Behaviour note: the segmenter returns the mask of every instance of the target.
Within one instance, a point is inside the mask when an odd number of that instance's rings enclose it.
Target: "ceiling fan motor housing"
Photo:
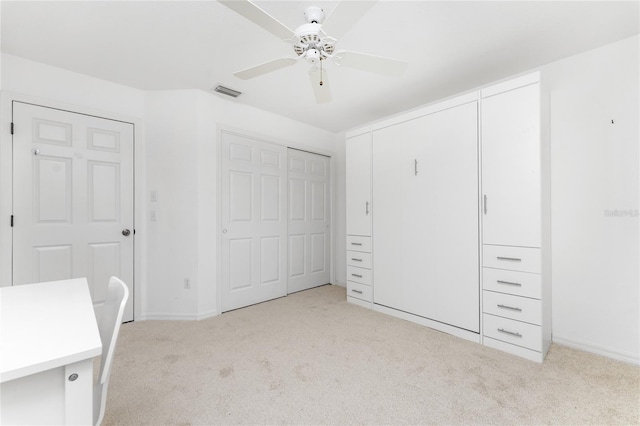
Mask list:
[[[302,25],[296,29],[295,34],[296,40],[293,44],[293,48],[296,54],[305,58],[311,63],[315,63],[319,60],[323,60],[328,58],[334,53],[335,47],[335,39],[321,35],[321,25],[318,23],[308,23]]]

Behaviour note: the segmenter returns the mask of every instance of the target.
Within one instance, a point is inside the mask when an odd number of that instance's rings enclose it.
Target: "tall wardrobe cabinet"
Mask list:
[[[481,90],[482,117],[481,128],[482,153],[483,235],[483,344],[537,361],[542,361],[551,343],[550,241],[548,150],[547,139],[543,131],[544,105],[539,74],[535,73]]]
[[[347,240],[347,294],[350,302],[370,307],[372,300],[372,245],[371,241],[372,229],[372,209],[371,178],[372,156],[371,135],[369,131],[349,137],[346,142],[346,174]]]

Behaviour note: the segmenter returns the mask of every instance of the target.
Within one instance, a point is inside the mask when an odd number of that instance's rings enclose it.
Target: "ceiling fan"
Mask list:
[[[219,2],[281,39],[292,44],[296,57],[280,58],[236,72],[234,76],[245,80],[260,76],[295,64],[302,59],[313,65],[309,73],[317,104],[331,101],[331,95],[326,72],[323,68],[323,61],[330,59],[336,64],[388,76],[400,76],[405,70],[408,63],[369,54],[344,50],[336,50],[336,44],[339,38],[350,29],[352,25],[366,13],[378,1],[341,1],[325,20],[325,13],[320,7],[314,6],[307,7],[303,14],[307,22],[292,30],[249,0],[219,0]]]

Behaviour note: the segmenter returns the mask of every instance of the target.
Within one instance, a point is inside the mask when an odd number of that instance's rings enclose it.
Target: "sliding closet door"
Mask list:
[[[288,293],[300,291],[330,283],[330,206],[329,197],[330,191],[329,180],[330,162],[328,157],[295,149],[288,148],[288,248],[289,252],[288,279]]]
[[[284,296],[287,291],[286,256],[287,252],[286,177],[286,147],[260,141],[232,133],[222,132],[221,192],[222,210],[221,284],[222,312]]]

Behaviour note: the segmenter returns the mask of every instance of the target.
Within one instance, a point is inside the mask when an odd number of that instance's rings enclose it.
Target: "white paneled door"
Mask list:
[[[221,154],[221,194],[222,206],[221,223],[222,227],[221,242],[221,299],[223,312],[283,296],[287,294],[287,214],[286,147],[276,145],[228,132],[223,132]]]
[[[288,293],[304,290],[329,283],[330,279],[330,228],[329,177],[330,164],[329,157],[289,148],[288,153],[288,248],[289,252],[288,261]]]
[[[133,163],[134,133],[133,124],[82,114],[13,101],[13,281],[13,285],[82,277],[87,277],[95,309],[98,315],[103,306],[109,277],[116,276],[126,282],[133,295],[134,197]],[[133,320],[133,297],[129,297],[123,321]]]

